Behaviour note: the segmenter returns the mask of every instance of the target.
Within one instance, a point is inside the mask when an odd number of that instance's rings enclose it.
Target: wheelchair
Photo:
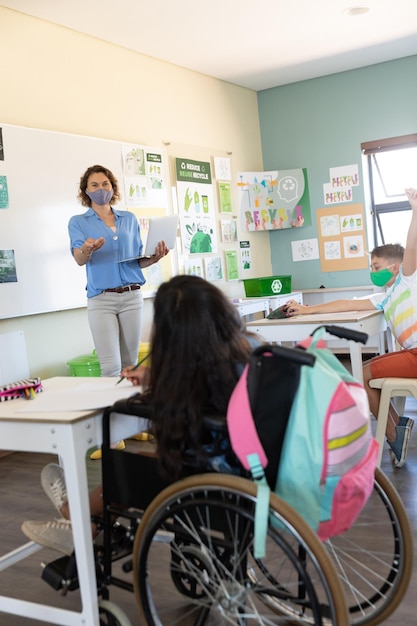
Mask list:
[[[95,544],[97,587],[100,603],[100,624],[112,626],[131,626],[122,609],[109,600],[112,585],[134,593],[141,623],[153,626],[235,624],[239,626],[255,624],[299,624],[323,626],[375,626],[388,618],[400,603],[408,587],[412,571],[412,535],[406,511],[394,487],[380,470],[376,470],[373,493],[353,526],[345,533],[322,542],[306,522],[287,504],[274,494],[270,494],[265,550],[263,558],[256,557],[254,529],[258,486],[235,462],[236,473],[219,473],[190,455],[185,478],[171,484],[160,476],[154,452],[140,454],[112,449],[111,421],[122,414],[146,417],[146,407],[133,397],[116,403],[105,410],[103,417],[103,451],[102,460],[104,513],[102,518],[95,520],[102,529],[102,541]],[[76,589],[77,585],[75,557],[61,558],[45,567],[42,576],[56,589]],[[214,457],[225,454],[224,445],[226,429],[225,417],[206,416],[204,422]],[[293,350],[283,348],[283,357],[292,360]],[[118,562],[122,573],[114,571]],[[233,451],[227,450],[226,454],[233,458]]]

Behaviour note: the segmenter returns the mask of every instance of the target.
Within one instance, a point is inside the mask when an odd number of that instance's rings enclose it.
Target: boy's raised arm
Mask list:
[[[412,215],[406,242],[402,266],[403,273],[406,277],[411,275],[417,270],[417,189],[411,188],[407,188],[405,192],[412,210]]]

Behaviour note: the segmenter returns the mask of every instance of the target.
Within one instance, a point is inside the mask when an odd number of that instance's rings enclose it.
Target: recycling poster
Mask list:
[[[176,158],[176,172],[178,205],[182,243],[184,254],[217,253],[218,247],[215,214],[214,194],[213,189],[210,163],[181,158]]]

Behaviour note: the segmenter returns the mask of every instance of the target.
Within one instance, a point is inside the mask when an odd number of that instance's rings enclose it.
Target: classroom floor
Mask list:
[[[0,458],[0,520],[1,552],[3,553],[17,547],[27,541],[20,529],[21,523],[26,519],[46,520],[54,517],[54,509],[42,490],[39,479],[41,469],[48,462],[57,461],[55,456],[43,454],[16,453]],[[78,592],[71,592],[65,597],[55,591],[41,579],[41,561],[49,562],[57,558],[57,553],[51,550],[43,549],[0,575],[0,595],[17,595],[24,594],[25,599],[73,609],[80,604]],[[384,450],[382,468],[393,483],[402,497],[408,513],[415,536],[417,532],[417,500],[416,496],[417,474],[417,426],[412,432],[407,461],[403,468],[397,469],[392,466],[388,452]],[[417,551],[414,545],[414,569],[413,576],[409,589],[403,602],[392,616],[383,623],[387,626],[402,625],[415,623],[415,591],[417,587]],[[139,624],[133,594],[111,587],[111,599],[122,607],[129,617],[133,625],[144,626]],[[0,624],[10,626],[46,626],[46,622],[8,615],[0,614]],[[100,482],[101,462],[87,460],[90,488]],[[406,414],[417,419],[417,402],[407,399]],[[129,441],[128,446],[134,446],[138,443]],[[384,541],[384,537],[380,537],[381,545]]]

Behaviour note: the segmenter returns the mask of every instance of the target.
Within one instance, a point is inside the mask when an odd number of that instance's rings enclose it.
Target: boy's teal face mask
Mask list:
[[[385,268],[381,269],[381,270],[370,273],[370,277],[373,284],[379,287],[383,287],[391,280],[394,275],[388,268],[393,266],[393,264]]]

